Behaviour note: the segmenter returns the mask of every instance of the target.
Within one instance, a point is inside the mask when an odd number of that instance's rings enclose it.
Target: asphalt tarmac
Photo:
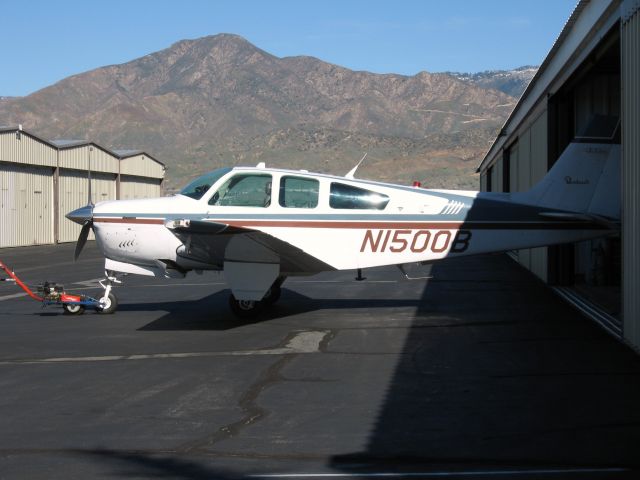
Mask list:
[[[245,478],[640,478],[640,357],[557,298],[550,290],[503,254],[442,262],[410,273],[423,279],[406,281],[394,267],[364,271],[365,281],[354,282],[355,272],[339,272],[286,280],[280,301],[260,318],[252,321],[234,319],[227,306],[228,292],[221,276],[211,273],[175,281],[130,276],[115,290],[121,306],[114,315],[64,315],[60,307],[43,308],[10,284],[0,283],[0,479],[174,478],[187,479]],[[63,283],[68,291],[98,295],[96,279],[102,276],[102,260],[91,241],[76,264],[72,260],[73,244],[0,250],[0,258],[30,284],[48,280]]]

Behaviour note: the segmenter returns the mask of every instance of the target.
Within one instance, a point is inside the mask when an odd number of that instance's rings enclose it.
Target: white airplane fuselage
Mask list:
[[[446,258],[580,241],[617,232],[620,199],[611,193],[619,181],[619,145],[571,144],[547,175],[529,191],[514,193],[483,193],[464,191],[432,190],[292,170],[240,167],[215,170],[197,179],[175,196],[162,198],[103,202],[71,212],[67,217],[84,225],[76,253],[80,251],[90,227],[94,230],[98,245],[105,257],[105,271],[179,278],[192,270],[222,270],[236,300],[257,301],[289,276],[314,274],[323,271],[431,262]]]
[[[418,262],[428,262],[450,257],[577,241],[602,235],[602,228],[583,229],[570,222],[561,223],[537,216],[542,209],[524,206],[519,209],[510,203],[511,196],[507,194],[449,191],[393,186],[340,178],[309,176],[320,180],[319,203],[314,209],[286,208],[273,201],[268,207],[209,206],[206,198],[196,200],[181,195],[152,199],[101,202],[94,207],[94,228],[100,249],[107,259],[156,269],[158,259],[168,259],[187,269],[219,269],[219,266],[177,255],[184,243],[167,226],[174,220],[188,219],[226,224],[235,227],[263,232],[301,249],[336,270],[352,269]],[[329,185],[331,181],[363,187],[389,196],[390,201],[383,211],[370,211],[335,209],[329,207]],[[278,185],[279,177],[293,172],[269,170],[274,187]],[[484,209],[484,215],[469,219],[473,206]],[[506,215],[510,209],[519,216],[518,221]],[[233,173],[250,173],[252,169],[236,169]]]

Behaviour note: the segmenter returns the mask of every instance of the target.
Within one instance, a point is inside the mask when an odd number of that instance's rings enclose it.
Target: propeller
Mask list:
[[[77,260],[83,248],[86,243],[89,233],[89,232],[92,227],[92,221],[88,221],[83,224],[79,237],[77,241],[76,246],[74,253],[74,261]]]
[[[87,240],[90,230],[93,229],[93,205],[87,205],[68,213],[66,216],[69,220],[82,225],[82,228],[76,244],[74,255],[74,260],[77,260]]]
[[[66,218],[74,222],[82,225],[82,227],[76,245],[74,253],[74,261],[77,260],[88,239],[89,231],[93,229],[93,211],[94,205],[92,201],[91,180],[91,152],[93,151],[93,147],[89,147],[88,168],[88,200],[87,205],[66,214]]]

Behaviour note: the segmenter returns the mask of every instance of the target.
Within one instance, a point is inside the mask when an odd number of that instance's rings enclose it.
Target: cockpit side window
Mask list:
[[[384,210],[389,201],[389,197],[383,194],[353,186],[339,183],[331,183],[330,190],[330,207],[337,209],[356,209],[379,210]]]
[[[271,191],[272,179],[271,175],[265,174],[242,173],[234,175],[221,186],[209,201],[209,205],[228,206],[261,207],[268,207],[271,203]]]
[[[206,174],[196,179],[190,183],[180,191],[180,194],[197,200],[201,199],[207,192],[218,180],[231,171],[231,168],[221,168]]]
[[[318,206],[319,186],[319,181],[315,179],[290,176],[283,176],[280,181],[279,198],[279,203],[282,207],[289,208],[314,208]]]

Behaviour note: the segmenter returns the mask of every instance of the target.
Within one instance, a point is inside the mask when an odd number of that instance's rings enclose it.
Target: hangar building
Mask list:
[[[88,169],[91,173],[92,202],[96,203],[105,200],[139,198],[160,196],[165,169],[163,164],[143,151],[132,151],[110,150],[93,142],[66,140],[46,140],[19,127],[0,127],[0,248],[76,241],[81,227],[65,218],[65,214],[87,203],[88,191]]]
[[[570,143],[613,144],[610,150],[620,157],[621,173],[620,189],[609,194],[620,198],[622,214],[621,235],[599,240],[511,252],[514,258],[612,334],[640,351],[640,190],[640,45],[640,0],[580,0],[553,46],[478,168],[482,191],[512,192],[527,190],[541,179]]]

